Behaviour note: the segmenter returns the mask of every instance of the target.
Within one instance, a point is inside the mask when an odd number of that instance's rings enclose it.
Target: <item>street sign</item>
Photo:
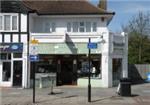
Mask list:
[[[29,41],[31,42],[30,47],[30,55],[37,55],[38,53],[38,42],[39,44],[38,40],[32,39],[34,40]]]
[[[30,61],[35,62],[39,61],[39,55],[30,55]]]
[[[89,42],[87,46],[89,50],[90,49],[97,49],[97,43],[95,43]]]
[[[31,44],[30,47],[30,55],[37,55],[38,53],[38,45]]]

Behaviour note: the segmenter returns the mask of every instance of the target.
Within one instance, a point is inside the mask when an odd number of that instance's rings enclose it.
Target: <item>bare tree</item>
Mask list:
[[[150,15],[149,11],[148,13],[139,12],[138,15],[134,16],[128,23],[127,25],[123,25],[122,28],[123,30],[129,34],[129,43],[129,48],[133,48],[134,44],[137,48],[137,55],[133,55],[136,56],[138,55],[138,63],[141,63],[142,62],[142,58],[144,54],[143,51],[145,46],[144,46],[146,42],[144,41],[148,39],[145,38],[148,38],[150,35]],[[128,50],[133,52],[128,52],[130,53],[128,54],[133,53],[134,50],[133,49],[129,50],[131,49]],[[135,42],[133,45],[134,40]],[[130,45],[131,44],[132,42],[132,45]]]

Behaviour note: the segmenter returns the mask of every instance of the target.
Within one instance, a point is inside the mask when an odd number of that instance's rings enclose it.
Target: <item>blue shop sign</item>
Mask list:
[[[5,53],[19,53],[23,52],[23,43],[0,43],[0,52]]]

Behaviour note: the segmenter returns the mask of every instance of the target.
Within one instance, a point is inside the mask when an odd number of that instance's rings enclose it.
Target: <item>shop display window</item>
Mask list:
[[[81,77],[88,77],[89,71],[89,64],[88,60],[80,60],[78,63],[78,71],[77,71],[79,79]],[[101,78],[100,63],[101,62],[92,60],[90,63],[90,66],[91,78]]]
[[[11,53],[0,53],[0,60],[11,60]]]
[[[2,75],[2,79],[5,83],[5,81],[10,81],[11,73],[11,62],[3,62],[3,67],[2,71],[3,70]]]

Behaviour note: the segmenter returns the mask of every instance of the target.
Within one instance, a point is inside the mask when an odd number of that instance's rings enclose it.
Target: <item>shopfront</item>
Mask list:
[[[74,55],[69,54],[63,55],[57,55],[43,54],[45,55],[40,54],[40,61],[36,63],[36,68],[37,66],[36,73],[37,74],[56,74],[56,84],[57,86],[64,85],[78,85],[77,81],[78,81],[79,78],[87,78],[88,76],[88,56],[86,54]],[[101,55],[99,54],[95,54],[91,55],[91,69],[92,77],[90,78],[96,79],[100,79],[101,77]],[[31,64],[31,80],[32,80],[33,68],[32,63]]]
[[[22,85],[23,75],[22,77],[23,73],[23,61],[22,57],[23,47],[23,43],[1,43],[0,46],[0,86],[8,87],[17,86],[21,87]]]

